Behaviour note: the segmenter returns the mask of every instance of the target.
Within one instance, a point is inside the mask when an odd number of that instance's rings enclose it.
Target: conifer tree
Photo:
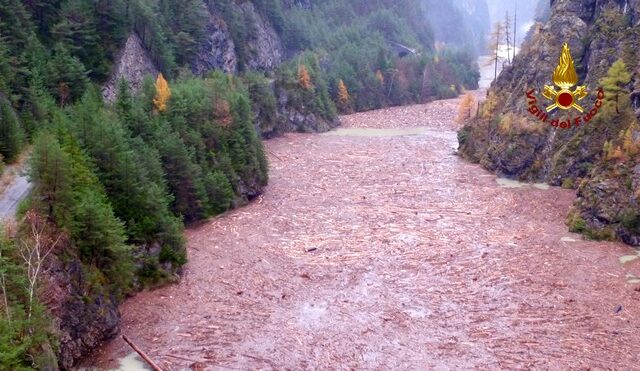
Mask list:
[[[343,111],[344,111],[348,110],[350,101],[350,96],[349,94],[346,86],[342,79],[340,79],[338,83],[338,103]]]
[[[0,92],[0,154],[4,157],[5,161],[12,161],[19,153],[21,148],[23,136],[23,131],[16,114],[13,108],[7,99],[3,97]]]
[[[618,114],[624,110],[628,109],[630,105],[629,93],[625,86],[630,82],[631,75],[628,71],[626,65],[622,59],[619,59],[611,65],[607,73],[600,81],[605,92],[604,104],[605,110],[609,116],[613,114],[613,110]]]
[[[156,95],[153,101],[155,107],[158,112],[164,112],[167,108],[167,104],[171,96],[171,91],[167,82],[164,77],[162,73],[157,76],[155,88],[156,86]]]
[[[210,214],[217,214],[226,211],[231,205],[234,195],[232,186],[229,180],[221,170],[215,170],[206,176],[204,181],[205,187],[209,201],[208,204],[208,210]]]
[[[52,27],[51,31],[56,41],[61,43],[69,50],[71,54],[79,59],[90,72],[93,77],[102,78],[106,76],[108,71],[104,54],[104,45],[101,45],[99,36],[96,28],[97,22],[92,4],[82,0],[68,0],[63,2],[59,12],[59,17],[60,21]]]
[[[635,123],[628,128],[624,131],[622,148],[623,148],[625,154],[629,157],[635,156],[638,152],[638,145],[637,140],[633,137],[638,134]]]
[[[298,80],[299,84],[303,89],[307,90],[311,90],[313,87],[313,85],[311,81],[311,78],[307,69],[304,64],[300,64],[298,68]]]
[[[34,185],[34,191],[37,196],[36,206],[41,214],[62,226],[68,226],[71,219],[71,211],[73,206],[72,181],[72,165],[69,156],[61,149],[59,141],[52,134],[45,132],[38,137],[35,141],[30,167],[30,177]]]
[[[52,94],[56,96],[60,105],[63,106],[70,102],[80,98],[84,92],[89,83],[84,65],[75,57],[71,56],[68,50],[64,45],[59,43],[54,50],[54,55],[50,64],[50,72],[51,78],[49,87]]]
[[[204,186],[202,182],[202,168],[193,161],[183,141],[176,132],[170,133],[164,132],[157,147],[161,157],[163,166],[171,193],[174,195],[173,210],[175,214],[183,217],[186,222],[192,222],[205,216],[205,206],[206,196]]]
[[[133,105],[133,98],[130,91],[128,82],[123,76],[118,83],[118,91],[116,97],[115,107],[118,115],[121,120],[126,127],[132,127]]]

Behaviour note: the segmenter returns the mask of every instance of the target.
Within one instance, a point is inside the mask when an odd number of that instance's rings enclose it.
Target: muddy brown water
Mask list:
[[[574,198],[574,191],[505,182],[455,155],[457,125],[451,120],[458,100],[358,114],[343,118],[345,128],[328,135],[292,134],[266,142],[271,167],[270,182],[264,194],[248,206],[229,212],[187,232],[189,260],[181,284],[139,294],[122,305],[122,330],[166,370],[192,368],[217,370],[236,369],[430,369],[593,368],[632,369],[640,367],[640,279],[640,259],[619,258],[637,253],[623,244],[587,241],[568,231],[563,220]],[[132,351],[117,337],[84,363],[101,368],[114,368]]]

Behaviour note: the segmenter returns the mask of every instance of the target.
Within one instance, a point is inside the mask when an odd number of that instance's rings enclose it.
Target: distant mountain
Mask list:
[[[435,0],[423,0],[423,7],[427,18],[433,29],[435,40],[449,48],[454,48],[469,49],[480,55],[485,53],[486,49],[486,38],[490,30],[490,16],[486,0],[441,1]]]

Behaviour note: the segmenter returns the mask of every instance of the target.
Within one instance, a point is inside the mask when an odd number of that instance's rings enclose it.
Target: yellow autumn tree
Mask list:
[[[154,105],[157,111],[162,112],[167,109],[167,103],[171,96],[171,91],[167,82],[164,77],[162,73],[160,73],[157,78],[155,86],[156,88],[156,95],[153,100]]]
[[[348,110],[349,106],[350,97],[346,86],[342,79],[340,79],[338,85],[338,103],[341,109],[344,111]]]
[[[603,147],[603,152],[606,160],[607,160],[611,159],[611,155],[613,150],[613,145],[611,141],[605,141]]]
[[[382,85],[384,84],[384,77],[381,71],[379,70],[377,70],[375,75],[378,82]]]
[[[623,159],[624,157],[624,153],[622,150],[621,146],[618,146],[614,149],[613,149],[611,154],[609,155],[609,159]]]
[[[635,156],[638,152],[639,148],[638,149],[638,144],[634,137],[635,125],[636,124],[632,124],[624,133],[623,138],[623,148],[624,152],[627,156],[631,157]]]
[[[300,64],[298,70],[298,80],[301,87],[306,90],[310,90],[313,86],[311,80],[311,78],[307,69],[303,64]]]
[[[475,108],[476,104],[475,98],[473,94],[467,92],[462,98],[458,110],[458,114],[456,118],[456,122],[461,123],[472,117],[474,108]]]

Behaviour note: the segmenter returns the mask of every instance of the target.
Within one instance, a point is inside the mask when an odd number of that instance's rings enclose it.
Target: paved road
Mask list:
[[[28,181],[28,175],[18,174],[0,197],[0,219],[5,219],[14,217],[20,202],[25,198],[26,198],[32,188],[32,184]]]

